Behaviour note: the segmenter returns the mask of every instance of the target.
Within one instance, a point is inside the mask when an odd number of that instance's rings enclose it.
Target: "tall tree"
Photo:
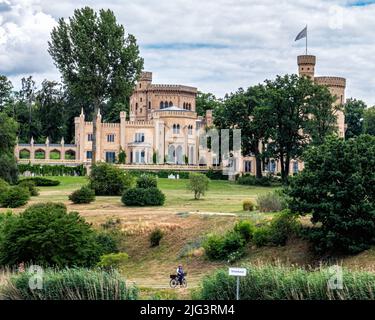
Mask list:
[[[96,123],[98,111],[102,105],[110,100],[115,100],[119,97],[130,97],[134,88],[135,83],[139,76],[143,67],[143,60],[139,55],[139,49],[134,36],[129,34],[125,35],[124,27],[118,24],[112,10],[101,10],[97,13],[89,7],[74,10],[74,15],[67,21],[61,18],[52,32],[49,44],[49,52],[61,74],[64,82],[68,89],[73,95],[86,99],[90,104],[93,123],[93,143],[92,148],[93,156],[92,160],[95,164],[96,156]]]
[[[365,110],[364,115],[363,125],[364,133],[369,134],[375,136],[375,106],[374,106]]]
[[[218,100],[215,95],[211,93],[204,93],[200,91],[198,91],[196,99],[196,111],[199,116],[205,116],[207,110],[212,110],[214,111],[218,109],[222,105],[222,101]]]
[[[347,129],[345,133],[345,137],[346,139],[354,137],[359,135],[363,133],[363,121],[364,113],[367,107],[363,101],[350,98],[352,99],[348,99],[344,107],[345,117],[346,122],[347,126]]]
[[[0,112],[3,111],[4,105],[10,100],[12,92],[13,86],[11,82],[12,81],[9,81],[7,77],[3,75],[0,75]]]

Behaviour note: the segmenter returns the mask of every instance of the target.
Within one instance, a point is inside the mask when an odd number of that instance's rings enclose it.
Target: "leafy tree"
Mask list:
[[[304,215],[312,212],[312,222],[318,226],[312,229],[311,234],[317,249],[322,251],[355,253],[363,250],[375,243],[375,174],[374,170],[375,162],[375,137],[367,135],[363,135],[345,141],[336,137],[331,137],[322,145],[309,148],[304,154],[305,168],[301,173],[292,178],[290,186],[286,191],[290,198],[289,206],[292,211]]]
[[[221,107],[222,102],[218,99],[217,99],[215,95],[211,93],[204,93],[200,91],[198,91],[196,99],[196,111],[199,116],[205,116],[207,110],[212,110],[214,111]]]
[[[11,82],[6,76],[2,75],[0,75],[0,112],[3,111],[4,106],[11,98],[11,97],[13,86]]]
[[[369,134],[373,136],[375,136],[375,106],[374,106],[365,110],[364,115],[363,125],[364,131],[365,134]]]
[[[363,133],[363,121],[364,113],[367,107],[363,101],[354,99],[348,99],[345,105],[344,111],[345,113],[345,121],[347,125],[347,129],[345,133],[345,137],[346,139],[354,137],[359,135]]]
[[[73,266],[91,266],[96,264],[99,260],[100,248],[96,241],[96,234],[87,222],[75,212],[68,213],[65,205],[57,203],[45,203],[31,206],[17,216],[13,215],[2,222],[2,235],[0,238],[0,263],[3,265],[14,265],[24,262],[32,262],[41,265],[55,265],[60,267]]]
[[[205,194],[208,189],[208,187],[210,180],[206,175],[198,173],[190,173],[189,176],[189,180],[187,186],[187,188],[193,192],[194,192],[194,197],[196,200],[201,198],[200,197]]]
[[[93,158],[91,162],[95,163],[96,157],[96,121],[99,108],[107,101],[119,102],[124,101],[131,95],[136,81],[143,67],[143,60],[139,56],[139,50],[134,35],[125,35],[124,26],[118,24],[112,10],[101,10],[97,13],[89,7],[74,10],[74,15],[67,21],[62,18],[58,21],[58,26],[53,29],[49,46],[49,52],[61,74],[64,82],[68,89],[75,97],[79,96],[89,102],[93,123]]]

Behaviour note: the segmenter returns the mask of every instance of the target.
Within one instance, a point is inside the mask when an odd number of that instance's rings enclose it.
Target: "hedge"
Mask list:
[[[26,172],[30,172],[33,174],[40,176],[82,176],[86,175],[86,168],[82,165],[76,166],[54,165],[42,165],[34,164],[36,165],[28,164],[18,164],[18,168],[20,173],[22,174]]]

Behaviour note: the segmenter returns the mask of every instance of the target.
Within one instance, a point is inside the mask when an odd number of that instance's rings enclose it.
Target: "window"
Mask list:
[[[172,107],[173,105],[172,101],[169,102],[169,107]]]
[[[116,156],[115,152],[106,152],[106,162],[109,163],[114,163],[116,158]]]
[[[138,103],[136,103],[136,110],[138,110]]]
[[[140,89],[142,87],[140,82],[139,87]]]
[[[176,125],[175,123],[173,126],[173,134],[179,134],[180,132],[180,125],[178,124]]]
[[[135,136],[135,142],[139,142],[140,143],[145,141],[145,138],[144,133],[136,133]]]
[[[180,126],[181,125],[177,124],[177,134],[180,134]]]
[[[163,102],[160,102],[160,109],[163,109],[164,105]]]
[[[244,161],[244,172],[251,172],[252,170],[252,162],[250,161]]]
[[[194,126],[190,125],[188,127],[188,135],[192,135],[193,133],[193,127]]]
[[[92,159],[92,151],[87,151],[86,154],[86,158],[88,159]]]
[[[88,139],[89,143],[91,141],[93,141],[93,135],[94,134],[90,133],[88,135]]]
[[[293,173],[295,174],[299,172],[298,163],[296,160],[294,163],[293,161]]]
[[[142,96],[140,99],[140,102],[142,102]]]
[[[114,142],[115,140],[115,135],[113,134],[108,134],[107,137],[107,142]]]
[[[272,159],[269,163],[269,171],[273,173],[275,173],[276,169],[276,162],[273,160]]]
[[[148,109],[151,109],[151,102],[149,102]]]
[[[186,105],[187,104],[183,103],[183,109],[186,109]]]

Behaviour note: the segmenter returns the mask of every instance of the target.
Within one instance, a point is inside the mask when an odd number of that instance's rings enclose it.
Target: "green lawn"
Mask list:
[[[212,180],[209,185],[209,189],[205,196],[198,200],[194,200],[193,194],[186,189],[187,179],[176,180],[163,178],[158,178],[158,187],[166,194],[166,201],[164,208],[174,209],[177,212],[191,212],[195,211],[204,212],[235,213],[242,212],[242,200],[249,199],[256,200],[257,195],[269,192],[276,188],[266,187],[256,187],[239,185],[233,182]],[[68,195],[73,191],[88,183],[87,177],[74,177],[66,176],[64,177],[50,177],[61,182],[60,186],[52,187],[40,187],[41,193],[38,200],[45,201],[68,201]],[[121,205],[120,197],[97,197],[97,202],[102,204],[107,203]]]

